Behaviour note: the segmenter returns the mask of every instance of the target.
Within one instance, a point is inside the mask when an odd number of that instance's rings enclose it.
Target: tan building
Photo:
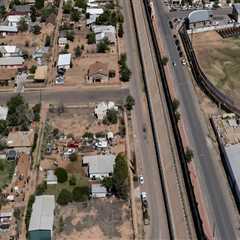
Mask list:
[[[47,78],[48,67],[46,66],[38,66],[35,73],[34,78],[35,81],[39,82],[43,82],[48,79]]]
[[[109,76],[108,65],[106,64],[98,61],[91,65],[90,66],[88,72],[88,83],[107,83],[109,79]]]
[[[7,138],[7,144],[9,148],[23,148],[32,147],[34,139],[34,132],[32,129],[28,131],[15,131],[10,132]]]
[[[14,82],[17,71],[16,69],[0,69],[0,86],[12,86],[12,87],[14,86]]]

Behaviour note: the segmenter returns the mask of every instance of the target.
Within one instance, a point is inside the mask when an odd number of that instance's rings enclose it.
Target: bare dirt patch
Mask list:
[[[240,102],[240,81],[239,77],[240,71],[239,64],[240,66],[240,38],[230,38],[224,39],[216,32],[212,31],[198,34],[194,34],[192,38],[193,46],[200,65],[202,69],[210,81],[219,89],[228,96],[230,96],[235,102]]]

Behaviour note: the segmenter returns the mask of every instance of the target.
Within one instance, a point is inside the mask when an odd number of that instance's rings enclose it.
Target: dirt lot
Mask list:
[[[193,44],[196,54],[196,55],[203,70],[209,79],[214,85],[220,89],[227,95],[232,97],[235,101],[240,102],[240,83],[239,78],[240,70],[239,66],[240,62],[240,38],[230,38],[224,39],[217,33],[212,31],[193,35]]]
[[[126,202],[121,201],[114,198],[102,200],[103,199],[94,200],[90,201],[87,205],[83,204],[73,204],[57,209],[57,215],[55,223],[56,229],[56,234],[55,238],[59,240],[76,240],[80,239],[84,240],[89,239],[93,240],[110,239],[125,239],[123,240],[133,239],[132,231],[130,210]],[[60,218],[62,218],[64,224],[60,227]]]

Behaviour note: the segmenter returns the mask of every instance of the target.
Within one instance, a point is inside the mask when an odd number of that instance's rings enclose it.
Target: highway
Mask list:
[[[53,90],[55,89],[48,90],[28,92],[22,93],[22,94],[29,104],[37,104],[40,100],[44,102],[48,102],[50,104],[57,104],[61,103],[71,105],[78,105],[98,102],[101,101],[110,101],[123,102],[129,94],[129,90],[125,88],[121,89],[112,88],[86,89],[68,89],[64,88],[61,90]],[[13,96],[17,93],[0,93],[0,103],[5,104]]]
[[[208,211],[211,222],[214,235],[216,239],[237,239],[238,220],[235,212],[234,205],[229,192],[229,187],[226,180],[223,176],[222,172],[223,170],[221,166],[219,166],[220,161],[213,157],[213,147],[208,137],[207,125],[202,115],[196,94],[194,91],[190,76],[181,63],[179,59],[177,50],[173,40],[172,34],[169,25],[169,19],[160,0],[153,0],[159,29],[161,35],[164,40],[165,48],[167,50],[169,59],[169,64],[176,63],[176,66],[172,67],[173,71],[174,83],[178,98],[180,100],[181,106],[180,106],[184,122],[191,147],[194,151],[194,160],[196,164],[201,185],[205,194],[204,198],[208,206]]]

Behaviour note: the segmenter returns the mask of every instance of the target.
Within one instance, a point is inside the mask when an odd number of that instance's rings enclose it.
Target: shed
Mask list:
[[[18,68],[22,68],[24,63],[24,58],[22,57],[0,57],[0,68],[12,68],[14,69]]]
[[[111,154],[107,154],[105,155],[100,155],[84,156],[83,159],[83,164],[86,164],[88,167],[88,174],[91,179],[102,179],[105,177],[111,176],[113,172],[113,168],[115,161],[116,156]]]
[[[44,65],[45,66],[38,66],[35,73],[34,78],[34,80],[40,82],[45,82],[43,81],[47,80],[48,66]]]
[[[60,54],[58,58],[58,60],[57,67],[59,68],[68,69],[70,68],[71,60],[71,54]]]
[[[92,184],[91,187],[91,194],[92,198],[101,198],[106,197],[107,193],[107,190],[103,185],[99,184]]]
[[[40,240],[42,239],[51,240],[53,235],[54,214],[55,204],[55,199],[54,195],[43,195],[41,196],[37,196],[35,197],[35,201],[32,207],[32,212],[28,231],[29,233],[29,240]]]
[[[57,178],[57,176],[55,175],[53,170],[48,170],[47,173],[47,180],[46,178],[47,182],[47,185],[56,185],[58,183]]]

